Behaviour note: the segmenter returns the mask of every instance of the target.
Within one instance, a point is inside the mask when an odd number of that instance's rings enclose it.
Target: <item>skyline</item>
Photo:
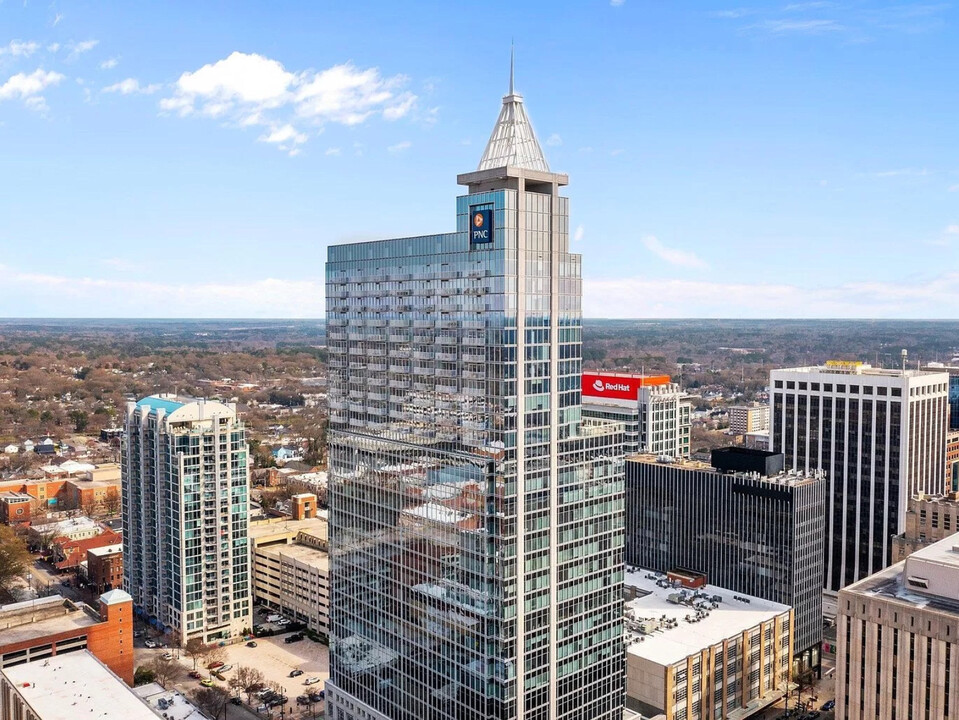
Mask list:
[[[959,100],[943,90],[959,53],[950,42],[957,12],[951,5],[864,2],[710,3],[691,9],[629,1],[556,6],[549,30],[541,30],[543,8],[492,3],[493,23],[434,4],[398,9],[374,1],[359,9],[240,5],[227,17],[205,8],[0,4],[0,170],[12,180],[0,201],[0,314],[7,317],[182,317],[321,318],[324,313],[322,263],[328,244],[448,231],[456,195],[455,174],[474,170],[508,81],[510,38],[516,36],[516,82],[552,169],[570,174],[572,251],[584,253],[584,312],[587,317],[951,318],[959,304],[959,166],[954,123]]]

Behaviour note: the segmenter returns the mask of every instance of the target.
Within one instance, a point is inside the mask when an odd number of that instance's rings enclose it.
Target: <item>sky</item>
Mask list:
[[[783,317],[958,318],[959,305],[959,9],[951,3],[868,0],[790,2],[618,0],[460,3],[436,2],[112,2],[1,0],[0,5],[0,317],[205,317],[313,318],[324,316],[324,263],[328,244],[454,231],[456,174],[475,170],[507,89],[511,41],[516,47],[516,83],[552,169],[570,175],[572,251],[582,254],[586,317]]]

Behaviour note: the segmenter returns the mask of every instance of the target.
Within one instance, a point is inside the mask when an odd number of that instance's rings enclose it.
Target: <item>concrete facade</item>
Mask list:
[[[768,431],[769,427],[770,410],[768,405],[757,405],[753,406],[734,406],[728,408],[729,422],[729,431],[735,435],[743,435],[756,432]]]
[[[906,559],[840,591],[838,598],[835,718],[839,720],[939,720],[956,716],[959,706],[959,568],[959,535],[953,535],[913,553]]]

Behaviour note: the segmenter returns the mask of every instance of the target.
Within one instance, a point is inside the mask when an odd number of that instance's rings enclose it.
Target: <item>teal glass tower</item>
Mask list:
[[[559,194],[568,177],[551,172],[512,82],[478,169],[457,178],[469,190],[456,201],[456,232],[329,247],[326,269],[330,424],[331,676],[327,686],[328,716],[337,719],[621,719],[623,704],[622,590],[624,534],[623,425],[581,418],[581,258],[569,252],[568,199]]]

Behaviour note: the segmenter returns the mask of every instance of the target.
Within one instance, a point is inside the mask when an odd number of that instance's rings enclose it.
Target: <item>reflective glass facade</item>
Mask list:
[[[330,717],[422,718],[621,718],[623,701],[622,590],[624,530],[622,424],[581,419],[581,257],[568,253],[568,201],[557,193],[564,176],[507,169],[464,177],[471,193],[457,199],[456,233],[330,247],[326,269],[330,423],[331,678],[327,686]],[[490,209],[494,223],[492,243],[472,244],[470,226],[477,210]]]

